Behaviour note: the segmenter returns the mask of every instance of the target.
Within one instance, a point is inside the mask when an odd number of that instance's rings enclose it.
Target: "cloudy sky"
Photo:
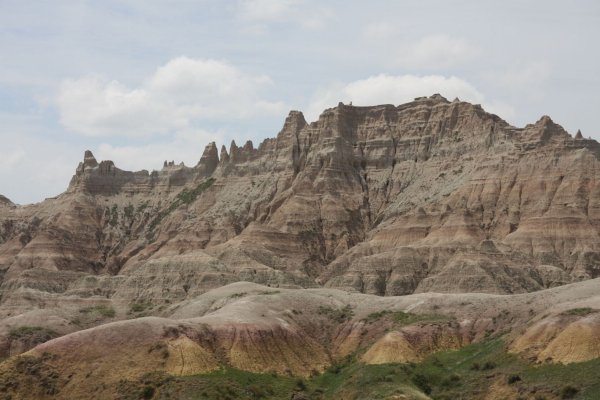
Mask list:
[[[0,0],[0,193],[19,203],[35,202],[64,191],[85,149],[91,149],[98,159],[112,159],[121,169],[159,169],[165,159],[195,165],[209,140],[219,144],[252,139],[256,146],[263,138],[276,136],[290,108],[303,110],[308,120],[315,120],[321,111],[342,101],[362,105],[406,102],[415,97],[437,93],[478,103],[519,127],[548,114],[572,133],[581,128],[583,134],[600,140],[600,124],[597,117],[600,107],[600,1],[443,1],[194,0],[44,1]]]

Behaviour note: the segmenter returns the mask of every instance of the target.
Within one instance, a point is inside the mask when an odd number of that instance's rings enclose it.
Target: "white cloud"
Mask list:
[[[368,40],[373,41],[389,40],[395,38],[400,35],[400,31],[397,25],[394,25],[387,22],[368,23],[363,29],[363,37]]]
[[[18,164],[25,158],[26,154],[22,147],[17,145],[12,148],[7,149],[8,151],[4,154],[0,154],[0,170],[4,170],[11,169]]]
[[[308,108],[307,117],[311,120],[316,119],[321,111],[329,107],[335,106],[339,101],[351,102],[355,105],[363,106],[381,104],[400,104],[411,101],[416,97],[427,96],[438,92],[450,100],[457,97],[465,101],[482,104],[489,112],[502,112],[501,117],[506,118],[512,118],[514,111],[510,106],[498,101],[486,101],[484,95],[468,82],[462,79],[453,76],[449,77],[438,75],[419,76],[415,75],[391,75],[382,74],[344,84],[338,83],[317,92]]]
[[[241,20],[249,25],[245,27],[245,32],[256,34],[263,34],[268,32],[267,24],[287,24],[291,22],[306,29],[313,30],[318,30],[324,28],[329,20],[333,19],[334,13],[330,8],[308,4],[305,0],[239,0],[237,4],[237,15]]]
[[[4,145],[0,147],[0,194],[8,196],[13,202],[22,204],[40,201],[45,196],[55,195],[65,190],[69,182],[69,178],[74,172],[79,156],[83,154],[78,152],[74,146],[49,139],[33,137],[30,133],[22,131],[13,131],[7,132],[0,132],[0,139]]]
[[[260,94],[273,83],[268,77],[250,75],[223,61],[193,59],[180,56],[161,67],[138,88],[130,88],[115,80],[111,81],[95,76],[63,81],[56,102],[59,111],[61,123],[70,130],[87,136],[105,136],[112,135],[140,137],[194,128],[199,122],[210,120],[240,119],[284,113],[286,108],[283,103],[269,101]]]
[[[297,6],[301,4],[302,0],[240,0],[238,3],[238,15],[245,20],[259,22],[270,22],[280,20],[288,17],[290,13],[297,10]]]
[[[383,51],[382,55],[387,64],[413,69],[439,70],[467,64],[473,60],[480,54],[480,50],[464,39],[455,37],[445,34],[435,34],[427,35],[415,41],[407,41],[405,34],[399,26],[385,22],[380,22],[373,24],[367,24],[362,31],[362,38],[372,46]],[[389,46],[390,42],[395,43],[393,47]]]
[[[399,64],[414,68],[426,68],[430,69],[435,68],[448,68],[467,63],[474,59],[480,51],[469,44],[465,39],[455,38],[442,34],[425,36],[416,43],[408,48],[405,55],[400,54]]]
[[[496,82],[503,87],[507,87],[518,89],[539,85],[548,79],[550,75],[550,68],[547,63],[539,61],[533,61],[535,62],[524,63],[520,63],[502,72],[496,74]]]

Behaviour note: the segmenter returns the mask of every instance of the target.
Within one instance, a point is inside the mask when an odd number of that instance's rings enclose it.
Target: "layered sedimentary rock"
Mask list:
[[[301,112],[291,111],[278,135],[254,147],[252,142],[219,149],[210,142],[193,168],[167,160],[160,171],[123,172],[110,161],[99,161],[87,150],[65,193],[37,204],[19,207],[0,195],[0,358],[11,357],[0,365],[0,389],[16,398],[61,396],[65,398],[116,396],[120,381],[143,379],[156,371],[173,376],[202,374],[227,366],[252,372],[304,376],[315,375],[351,355],[364,364],[419,362],[433,352],[454,349],[502,334],[510,351],[538,363],[587,361],[598,357],[600,250],[600,144],[578,133],[573,137],[547,116],[523,128],[514,127],[476,105],[435,95],[398,106],[355,107],[342,104],[324,111],[317,121],[308,124]]]
[[[161,171],[123,172],[110,161],[99,161],[87,150],[66,192],[36,205],[16,206],[3,198],[0,204],[0,314],[7,316],[26,311],[58,293],[99,294],[133,300],[152,298],[168,301],[195,295],[230,282],[242,280],[282,287],[330,287],[381,295],[401,295],[425,291],[511,293],[527,292],[600,276],[600,224],[600,144],[581,135],[573,137],[548,117],[518,129],[476,105],[435,95],[398,106],[355,107],[342,104],[323,112],[317,121],[307,124],[301,112],[291,111],[278,135],[255,148],[251,141],[240,147],[233,142],[228,150],[209,143],[195,168],[167,161]],[[35,301],[23,298],[33,290]]]

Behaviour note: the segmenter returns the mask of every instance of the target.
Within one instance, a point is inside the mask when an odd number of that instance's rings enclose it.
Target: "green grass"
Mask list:
[[[208,374],[179,377],[172,377],[159,372],[148,374],[136,382],[128,381],[120,382],[117,389],[121,399],[130,399],[150,398],[155,399],[180,399],[184,400],[207,399],[223,400],[236,399],[246,400],[263,399],[290,399],[292,393],[305,391],[308,389],[304,380],[288,376],[279,376],[275,374],[257,374],[229,368],[225,368]]]
[[[179,193],[171,204],[165,209],[159,212],[155,218],[151,220],[148,226],[148,230],[151,236],[162,220],[168,215],[182,205],[187,205],[193,203],[198,197],[202,193],[212,186],[216,179],[210,178],[191,189],[184,189]]]
[[[561,314],[565,315],[580,316],[585,316],[600,311],[600,310],[589,308],[591,307],[584,307],[582,308],[576,308],[565,311]]]
[[[200,194],[206,190],[211,187],[215,180],[214,178],[210,178],[198,185],[194,188],[190,190],[184,189],[178,194],[177,199],[183,204],[190,204],[194,202]]]
[[[133,303],[129,305],[129,312],[132,313],[139,313],[144,311],[152,307],[152,305],[148,303]]]
[[[327,306],[319,306],[316,312],[320,315],[323,315],[339,323],[342,323],[353,318],[354,312],[350,306],[351,305],[347,305],[342,308],[335,308]]]
[[[134,207],[132,204],[128,204],[128,205],[124,207],[124,214],[128,219],[132,219],[134,216]]]
[[[59,336],[59,334],[50,329],[44,327],[36,326],[22,326],[10,330],[8,335],[9,339],[14,340],[25,340],[30,342],[34,344],[38,343],[42,343],[57,337]]]
[[[385,310],[369,314],[366,318],[362,319],[367,323],[373,323],[382,319],[388,319],[398,326],[407,326],[418,322],[437,321],[450,319],[450,317],[439,314],[416,314],[408,312],[398,311],[389,311]]]
[[[111,207],[110,212],[110,218],[109,222],[112,227],[116,226],[118,222],[118,206],[115,204]]]
[[[115,387],[118,397],[124,399],[213,399],[217,400],[238,399],[244,400],[263,399],[311,399],[320,400],[349,399],[380,399],[399,398],[403,395],[410,399],[425,399],[424,393],[428,393],[431,399],[440,400],[482,398],[493,383],[499,382],[516,390],[523,399],[600,399],[600,359],[567,365],[555,364],[535,365],[506,351],[506,344],[502,338],[496,337],[484,342],[467,346],[460,349],[432,354],[419,363],[367,365],[360,362],[357,355],[350,355],[322,373],[314,373],[311,378],[301,378],[273,373],[256,374],[227,367],[207,374],[177,377],[160,372],[149,373],[136,380],[122,380]],[[40,371],[39,360],[25,358],[20,368],[35,376]]]
[[[527,396],[552,397],[549,393],[559,393],[567,387],[571,386],[579,391],[574,398],[579,399],[600,399],[600,359],[587,362],[564,365],[560,364],[552,364],[534,365],[512,354],[506,353],[504,341],[499,337],[485,342],[468,346],[459,350],[437,353],[428,357],[423,362],[416,365],[414,372],[425,376],[431,384],[433,398],[440,399],[470,398],[488,387],[497,379],[502,379],[508,384],[525,392]],[[459,377],[458,384],[453,386],[444,384],[453,374]],[[477,364],[482,367],[476,368]]]
[[[116,313],[113,307],[105,305],[95,305],[97,306],[87,307],[79,310],[80,313],[87,314],[97,314],[103,317],[107,318],[111,318],[115,317]]]
[[[267,374],[254,374],[229,368],[209,374],[175,379],[156,392],[157,398],[167,398],[167,393],[172,397],[179,393],[185,394],[179,398],[252,399],[290,399],[294,393],[301,392],[308,399],[337,399],[341,398],[356,399],[383,399],[404,394],[411,398],[418,398],[428,391],[430,397],[437,400],[481,397],[493,383],[498,381],[515,389],[526,398],[553,398],[600,399],[600,359],[587,362],[566,365],[556,364],[534,365],[514,355],[507,353],[503,339],[495,338],[482,343],[467,346],[459,350],[440,352],[429,356],[422,363],[365,365],[352,356],[333,366],[323,373],[304,380],[290,377]],[[205,396],[193,397],[204,392]],[[254,387],[256,391],[252,392],[249,387]]]

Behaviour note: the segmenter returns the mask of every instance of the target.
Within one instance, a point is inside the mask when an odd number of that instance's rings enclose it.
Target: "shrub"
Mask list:
[[[458,386],[460,385],[460,381],[461,379],[459,375],[455,374],[452,374],[448,377],[444,378],[441,382],[440,386],[447,388]]]
[[[490,361],[486,361],[483,365],[481,369],[484,370],[490,370],[495,368],[496,366],[496,364],[494,362]]]
[[[342,323],[352,318],[354,313],[350,305],[346,305],[346,306],[340,309],[335,309],[331,307],[325,306],[320,306],[317,311],[318,314],[327,316],[329,318],[339,323]]]
[[[258,399],[266,397],[266,392],[259,386],[255,384],[253,384],[248,386],[248,390],[254,399]]]
[[[38,326],[22,326],[10,330],[8,336],[12,340],[26,340],[33,344],[42,343],[50,340],[59,336],[56,332],[47,328]]]
[[[561,314],[565,315],[584,316],[585,316],[598,311],[598,310],[590,308],[591,307],[584,307],[580,308],[576,308],[565,311]]]
[[[306,390],[306,384],[303,379],[298,379],[296,382],[296,386],[301,390],[303,391]]]
[[[142,391],[142,395],[143,399],[150,399],[154,396],[155,392],[155,391],[154,387],[150,386],[145,386]]]
[[[416,374],[416,375],[412,377],[412,382],[422,391],[426,394],[428,395],[430,394],[432,390],[430,384],[429,385],[429,380],[425,375],[421,374]]]
[[[138,313],[143,311],[150,307],[150,305],[145,303],[134,303],[130,304],[130,312]]]
[[[79,310],[80,313],[88,314],[89,313],[96,313],[102,316],[107,318],[111,318],[115,317],[116,313],[114,309],[112,307],[104,305],[98,305],[94,306],[85,308]]]
[[[116,226],[118,222],[118,208],[116,204],[115,204],[111,207],[110,212],[110,218],[109,222],[112,227]]]
[[[560,392],[562,400],[563,399],[570,399],[574,397],[579,391],[578,389],[571,385],[567,385],[562,388]]]
[[[381,310],[383,311],[375,312],[374,312],[370,314],[365,318],[364,319],[365,322],[370,323],[371,323],[377,320],[390,313],[390,311],[386,310]]]
[[[216,179],[210,178],[205,181],[194,188],[190,189],[184,189],[178,194],[173,202],[165,209],[158,213],[153,220],[149,222],[148,228],[149,234],[148,238],[152,237],[153,232],[164,218],[183,204],[188,205],[195,201],[200,194],[212,186]]]
[[[134,212],[134,207],[132,204],[128,204],[124,209],[124,215],[129,219],[133,218]]]

